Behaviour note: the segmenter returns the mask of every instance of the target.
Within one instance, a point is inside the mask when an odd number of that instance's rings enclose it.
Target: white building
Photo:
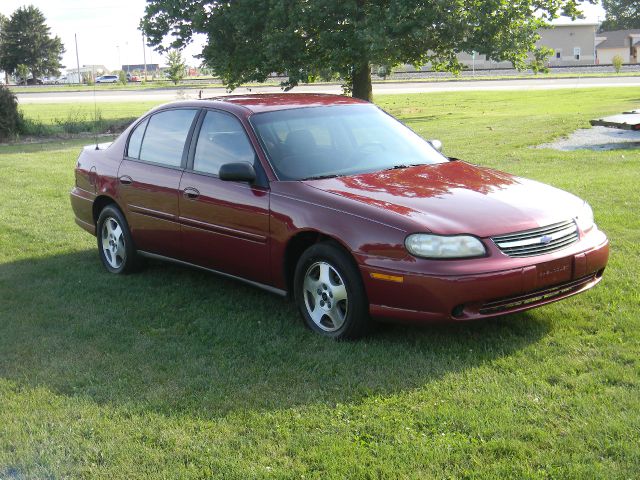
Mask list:
[[[634,30],[621,30],[604,32],[600,32],[597,36],[597,42],[596,47],[598,64],[611,64],[614,56],[618,55],[622,57],[624,64],[638,64],[638,51],[640,48],[640,29]]]
[[[596,34],[599,24],[582,20],[571,21],[567,20],[558,20],[553,22],[551,28],[544,28],[539,31],[540,37],[535,46],[549,48],[554,51],[548,62],[548,66],[591,65],[596,63]],[[512,64],[508,62],[497,62],[489,60],[483,55],[476,55],[474,60],[472,54],[462,53],[457,56],[463,64],[469,67],[474,66],[479,69],[496,68],[511,68]]]

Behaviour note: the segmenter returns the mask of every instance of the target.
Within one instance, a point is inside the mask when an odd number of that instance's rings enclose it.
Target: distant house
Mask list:
[[[596,60],[595,46],[596,42],[596,34],[599,23],[582,20],[571,21],[567,20],[555,20],[550,28],[544,28],[539,30],[540,39],[536,42],[536,46],[550,48],[553,52],[548,62],[549,66],[593,65]],[[483,55],[473,55],[466,53],[461,53],[457,55],[461,63],[469,67],[474,66],[479,69],[488,68],[512,68],[511,62],[497,62],[489,60]]]
[[[539,30],[540,36],[540,40],[535,44],[540,47],[543,46],[552,49],[553,53],[549,59],[548,65],[553,66],[592,65],[596,62],[596,54],[595,50],[596,38],[596,33],[600,23],[591,22],[582,20],[570,21],[559,20],[554,22],[552,28],[547,28]]]
[[[103,65],[84,65],[79,69],[76,67],[67,69],[66,72],[64,83],[81,83],[88,78],[94,79],[99,76],[109,73],[109,70]]]
[[[619,55],[623,58],[623,63],[628,64],[634,64],[638,63],[638,51],[640,48],[640,28],[633,30],[622,30],[603,32],[598,33],[597,38],[596,50],[598,63],[603,64],[611,64],[614,56]]]

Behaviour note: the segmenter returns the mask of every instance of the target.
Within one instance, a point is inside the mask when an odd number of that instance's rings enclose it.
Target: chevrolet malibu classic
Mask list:
[[[162,105],[139,118],[111,144],[85,147],[78,158],[71,201],[77,224],[97,237],[98,252],[105,269],[117,275],[132,272],[142,256],[170,260],[236,278],[279,294],[293,297],[307,326],[321,335],[341,339],[362,336],[373,319],[393,319],[406,322],[467,321],[511,313],[546,304],[588,290],[600,281],[608,259],[608,240],[595,224],[590,206],[576,196],[541,183],[443,156],[436,141],[427,141],[372,104],[343,96],[300,94],[230,96]]]

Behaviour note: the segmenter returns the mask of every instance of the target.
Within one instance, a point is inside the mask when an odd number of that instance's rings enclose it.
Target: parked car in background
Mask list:
[[[134,74],[129,73],[128,72],[126,76],[128,82],[140,82],[141,80],[139,76]]]
[[[55,85],[67,83],[67,76],[62,76],[58,77],[45,77],[43,80],[44,84],[53,85]]]
[[[27,85],[42,85],[44,84],[44,80],[42,78],[38,78],[30,77],[32,78],[28,78],[26,82]],[[23,84],[22,80],[19,84]]]
[[[133,272],[141,255],[206,269],[294,298],[307,327],[332,338],[354,338],[365,333],[374,317],[420,323],[445,320],[463,322],[516,312],[542,305],[588,290],[601,280],[609,255],[608,237],[596,227],[590,206],[576,196],[544,184],[444,156],[435,141],[428,142],[371,103],[343,96],[298,94],[235,96],[171,103],[143,115],[107,147],[86,146],[78,157],[71,200],[77,224],[97,237],[98,252],[105,269],[115,274]]]
[[[95,83],[116,83],[119,81],[119,77],[116,75],[104,75],[96,78]]]

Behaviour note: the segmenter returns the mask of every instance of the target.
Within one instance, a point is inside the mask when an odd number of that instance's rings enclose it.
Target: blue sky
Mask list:
[[[91,64],[105,65],[110,69],[116,69],[122,64],[137,64],[143,62],[143,45],[141,33],[137,28],[140,18],[143,16],[146,0],[33,0],[29,2],[18,0],[0,0],[0,12],[7,16],[21,6],[31,4],[39,8],[44,14],[52,33],[61,37],[66,49],[62,63],[69,68],[76,66],[74,34],[77,34],[80,65]],[[199,53],[204,39],[198,38],[185,52],[187,63],[194,66],[201,63],[192,56]],[[588,19],[594,21],[605,18],[600,6],[586,5],[585,12]],[[146,48],[147,62],[164,64],[164,58],[151,49]]]

